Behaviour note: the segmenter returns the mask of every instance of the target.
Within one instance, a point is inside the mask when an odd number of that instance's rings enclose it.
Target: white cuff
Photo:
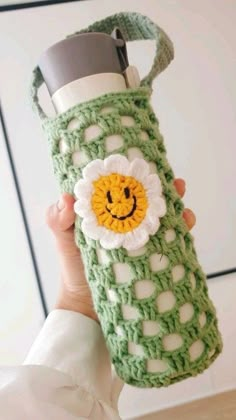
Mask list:
[[[41,331],[32,346],[23,364],[27,365],[31,364],[42,365],[54,368],[70,375],[76,383],[84,388],[90,393],[100,400],[106,401],[109,405],[112,398],[111,394],[112,388],[112,378],[110,357],[106,347],[101,328],[97,322],[82,314],[66,310],[54,309],[48,316]]]

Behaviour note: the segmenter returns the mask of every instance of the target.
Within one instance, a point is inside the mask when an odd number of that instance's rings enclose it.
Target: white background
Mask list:
[[[236,229],[235,137],[236,91],[235,30],[236,4],[234,0],[181,0],[124,0],[116,2],[96,1],[75,2],[0,13],[0,57],[1,65],[0,94],[11,146],[28,219],[46,298],[49,308],[53,307],[58,287],[59,271],[54,241],[44,221],[44,215],[47,207],[58,198],[59,188],[53,175],[48,146],[40,128],[39,121],[30,108],[28,100],[28,92],[31,73],[42,51],[57,41],[99,19],[119,11],[136,11],[147,15],[161,26],[175,43],[175,58],[166,71],[155,80],[152,101],[168,151],[168,157],[177,177],[182,177],[186,180],[187,190],[184,200],[186,207],[192,208],[197,217],[197,224],[193,231],[197,251],[204,270],[208,273],[230,268],[236,266],[236,253],[235,249]],[[34,273],[4,143],[0,137],[1,156],[0,175],[1,205],[0,209],[1,239],[1,260],[0,271],[1,281],[0,310],[1,320],[0,337],[1,343],[0,364],[20,363],[39,329],[43,319]],[[143,391],[127,386],[121,397],[120,406],[122,417],[129,417],[227,388],[234,387],[236,383],[235,361],[236,329],[233,322],[236,312],[234,303],[236,274],[209,281],[210,291],[217,308],[225,341],[225,352],[206,373],[196,378],[187,380],[168,389]],[[149,71],[154,55],[154,41],[136,41],[128,44],[129,63],[137,65],[142,78]],[[42,102],[47,110],[51,110],[45,88],[42,93]]]

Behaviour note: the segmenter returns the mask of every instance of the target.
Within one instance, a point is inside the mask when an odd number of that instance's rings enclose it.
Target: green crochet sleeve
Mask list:
[[[81,251],[86,275],[92,294],[95,307],[112,361],[118,374],[126,383],[140,387],[157,387],[166,386],[202,372],[213,362],[222,350],[222,339],[219,332],[215,309],[209,297],[205,275],[198,261],[193,239],[182,217],[184,206],[173,185],[174,174],[168,161],[165,147],[158,120],[151,105],[152,80],[168,66],[174,55],[172,42],[162,30],[146,16],[129,12],[112,15],[76,33],[96,31],[111,33],[115,25],[119,26],[126,40],[151,39],[156,40],[156,52],[151,70],[141,82],[140,87],[122,92],[106,94],[75,106],[53,118],[48,118],[39,104],[38,90],[43,81],[39,68],[34,68],[31,89],[32,103],[41,120],[42,126],[49,143],[54,172],[61,190],[74,194],[77,199],[75,207],[78,211],[75,224],[75,242]],[[127,216],[116,216],[122,212]]]

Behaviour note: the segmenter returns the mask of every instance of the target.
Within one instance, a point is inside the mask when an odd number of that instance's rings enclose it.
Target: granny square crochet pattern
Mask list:
[[[39,103],[38,90],[43,81],[42,75],[38,67],[34,68],[31,89],[32,104],[41,119],[42,127],[48,140],[55,174],[58,180],[61,192],[70,192],[76,199],[75,242],[80,249],[85,268],[85,273],[92,293],[95,309],[98,315],[109,352],[117,373],[126,383],[140,387],[157,387],[166,386],[202,372],[213,362],[222,350],[222,340],[219,332],[215,309],[209,297],[205,275],[198,261],[193,239],[182,217],[184,206],[173,184],[174,174],[168,161],[165,145],[159,129],[159,122],[151,105],[152,80],[165,69],[173,58],[173,45],[167,35],[149,18],[138,13],[126,12],[109,16],[70,36],[85,32],[104,32],[110,34],[115,26],[119,27],[126,41],[142,39],[156,39],[156,52],[152,68],[139,87],[116,93],[109,93],[79,104],[51,119],[46,116]]]

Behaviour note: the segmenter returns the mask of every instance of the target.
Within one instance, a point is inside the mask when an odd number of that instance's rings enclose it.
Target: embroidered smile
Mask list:
[[[137,201],[135,196],[133,196],[133,205],[131,210],[127,215],[123,216],[119,216],[112,214],[110,209],[106,206],[106,210],[110,213],[112,217],[117,219],[120,220],[124,220],[127,218],[132,216],[136,209],[137,205],[136,203]],[[124,190],[126,198],[129,198],[130,196],[130,192],[128,187],[127,186]],[[107,193],[107,198],[109,203],[112,203],[112,200],[111,195],[109,190]]]

